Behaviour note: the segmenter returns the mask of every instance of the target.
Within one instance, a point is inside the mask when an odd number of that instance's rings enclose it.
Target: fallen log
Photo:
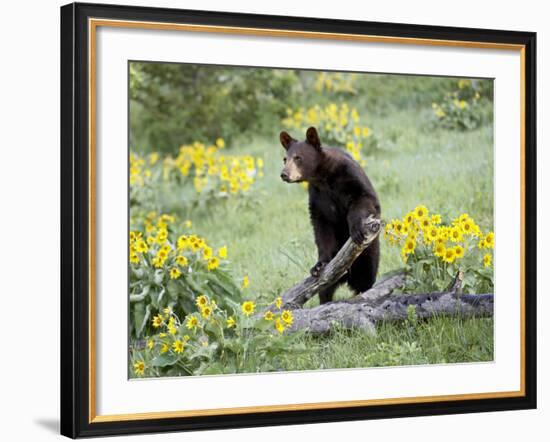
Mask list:
[[[309,309],[303,309],[304,304],[323,289],[338,281],[348,270],[354,261],[372,242],[380,232],[380,221],[370,216],[365,222],[366,232],[365,241],[358,246],[349,239],[332,260],[322,270],[318,277],[309,276],[282,294],[282,309],[291,310],[295,321],[289,331],[305,330],[314,334],[326,333],[336,326],[348,329],[356,328],[371,333],[375,332],[376,323],[380,321],[395,321],[407,319],[409,306],[414,306],[416,317],[425,319],[435,316],[453,316],[458,317],[493,316],[493,294],[484,294],[476,295],[462,294],[462,284],[463,274],[459,272],[447,290],[441,292],[418,294],[393,294],[394,290],[403,288],[407,274],[403,271],[393,273],[377,283],[370,289],[350,299],[323,304]],[[276,307],[273,302],[267,309],[275,311]]]
[[[309,309],[292,309],[294,320],[291,331],[306,330],[314,334],[323,334],[328,332],[335,326],[348,329],[360,329],[370,333],[375,333],[376,323],[380,321],[394,321],[403,320],[408,317],[408,309],[413,306],[417,317],[425,319],[435,316],[474,317],[493,316],[493,294],[470,295],[460,294],[461,280],[450,291],[421,294],[406,294],[392,295],[388,293],[380,297],[376,297],[379,292],[376,287],[352,299],[328,303]],[[394,276],[393,283],[398,278]]]

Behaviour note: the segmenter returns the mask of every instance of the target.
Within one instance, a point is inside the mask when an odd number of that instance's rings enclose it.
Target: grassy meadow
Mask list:
[[[376,146],[360,153],[365,170],[377,191],[382,207],[382,217],[385,222],[400,218],[420,204],[441,215],[444,220],[451,220],[467,212],[485,233],[493,228],[493,127],[490,111],[492,103],[489,99],[479,107],[490,116],[472,128],[451,128],[438,123],[437,107],[431,104],[438,97],[443,101],[446,92],[452,90],[457,80],[383,75],[377,75],[375,80],[364,79],[368,93],[332,94],[334,100],[340,100],[356,110],[377,141]],[[190,220],[195,230],[213,247],[226,246],[227,254],[223,265],[237,286],[246,275],[250,284],[241,290],[241,301],[250,300],[258,305],[272,302],[285,290],[305,277],[317,257],[307,206],[307,190],[301,184],[286,184],[279,178],[284,151],[278,140],[278,131],[286,128],[296,139],[305,139],[305,134],[299,130],[284,127],[279,116],[268,123],[272,130],[257,130],[252,122],[250,131],[230,136],[224,151],[232,155],[250,155],[263,161],[263,177],[257,177],[246,197],[224,198],[211,203],[189,205],[182,201],[184,195],[173,182],[160,180],[148,188],[147,198],[155,201],[152,205],[158,213],[167,213],[181,221]],[[278,353],[267,370],[296,370],[489,361],[493,359],[493,321],[487,318],[462,319],[437,317],[427,321],[410,320],[379,325],[375,336],[356,330],[335,330],[329,335],[317,337],[302,332],[293,338],[293,345],[302,351]],[[381,239],[380,275],[405,266],[399,248]],[[153,355],[138,347],[130,353],[130,376],[143,375],[142,366],[155,365],[148,375],[161,375]],[[157,148],[134,140],[132,147],[145,157]],[[340,287],[334,300],[352,296],[346,287]],[[240,372],[239,366],[228,370],[202,371],[198,374]],[[307,103],[283,102],[283,108],[308,107]],[[160,309],[159,305],[152,307],[146,319],[151,320]],[[168,146],[165,154],[177,155],[178,145]],[[157,345],[150,337],[156,330],[152,329],[142,337]],[[315,297],[306,304],[306,308],[319,304]],[[191,333],[179,317],[183,333]],[[249,365],[247,371],[261,371]],[[194,139],[184,139],[180,144],[189,143]],[[249,334],[242,339],[253,339]]]

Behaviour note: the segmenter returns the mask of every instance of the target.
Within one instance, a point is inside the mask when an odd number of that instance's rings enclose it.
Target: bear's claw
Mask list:
[[[320,274],[322,270],[326,265],[327,264],[326,262],[318,261],[310,270],[310,272],[311,276],[316,277],[318,277]]]

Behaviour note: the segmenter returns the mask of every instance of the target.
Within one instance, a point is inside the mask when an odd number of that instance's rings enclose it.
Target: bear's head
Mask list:
[[[310,127],[306,132],[306,141],[297,141],[284,131],[280,133],[280,141],[286,152],[283,162],[284,166],[280,176],[282,180],[288,183],[293,183],[312,180],[311,179],[315,178],[315,173],[323,155],[320,140],[317,131],[314,127]]]

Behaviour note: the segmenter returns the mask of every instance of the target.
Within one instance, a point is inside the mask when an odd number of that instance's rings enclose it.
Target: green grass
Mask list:
[[[368,124],[380,141],[380,149],[369,156],[366,171],[378,192],[384,220],[402,216],[417,205],[422,204],[448,218],[453,218],[464,212],[469,213],[484,230],[492,228],[493,214],[493,141],[492,124],[469,132],[457,132],[434,128],[428,124],[432,109],[411,107],[378,114],[359,109],[360,113],[369,115]],[[227,245],[231,267],[237,279],[248,274],[251,282],[244,295],[251,299],[271,301],[283,291],[305,277],[317,258],[307,207],[307,191],[299,185],[284,184],[279,177],[284,152],[277,138],[259,137],[231,147],[231,153],[244,153],[264,157],[265,175],[258,183],[251,198],[247,200],[236,199],[188,213],[181,211],[177,195],[165,196],[167,211],[193,220],[197,233],[205,235],[210,243],[216,246]],[[338,330],[325,337],[303,337],[310,352],[285,361],[288,370],[420,364],[493,360],[493,319],[474,319],[466,320],[440,317],[412,325],[406,322],[381,324],[375,337],[358,331]],[[403,266],[398,251],[382,241],[380,274]],[[344,286],[337,291],[336,300],[350,296],[349,291]],[[317,299],[311,299],[307,307],[318,304]]]

